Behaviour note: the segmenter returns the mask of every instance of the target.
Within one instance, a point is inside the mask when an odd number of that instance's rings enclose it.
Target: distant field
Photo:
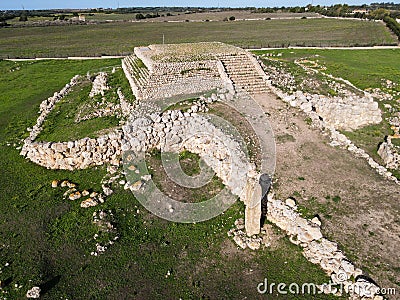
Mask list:
[[[321,18],[321,15],[314,13],[251,13],[250,11],[242,10],[236,10],[232,11],[208,12],[197,13],[171,12],[159,12],[160,17],[142,20],[142,22],[186,21],[184,20],[197,21],[203,21],[207,20],[214,21],[222,21],[226,18],[233,16],[238,20],[243,19],[264,19],[268,18],[277,19],[291,19],[295,18],[299,19],[303,17]],[[136,20],[137,13],[117,14],[119,13],[85,13],[84,15],[87,21],[127,21]],[[40,21],[49,21],[53,20],[53,17],[28,17],[28,23]],[[7,21],[10,24],[21,24],[18,17]],[[70,15],[66,15],[66,18],[70,19],[74,16]],[[145,15],[150,12],[141,12]],[[168,13],[172,15],[167,16]]]
[[[238,20],[241,19],[262,19],[269,18],[278,19],[291,18],[314,17],[320,17],[322,16],[314,13],[252,13],[249,11],[223,11],[219,12],[211,12],[197,13],[187,14],[185,13],[169,12],[173,15],[169,16],[166,16],[167,12],[159,13],[161,15],[166,15],[163,17],[161,16],[157,18],[144,20],[147,21],[155,22],[174,21],[186,21],[184,20],[197,21],[207,20],[214,21],[222,21],[226,18],[233,16]],[[86,20],[136,20],[136,13],[130,14],[113,14],[97,13],[92,16],[86,15]]]
[[[354,20],[322,19],[287,19],[283,20],[242,21],[228,22],[200,22],[166,23],[152,22],[137,22],[111,23],[95,25],[86,25],[15,28],[0,28],[0,58],[15,57],[48,57],[89,56],[125,54],[132,52],[135,46],[161,43],[163,33],[166,43],[173,43],[211,41],[219,41],[247,48],[299,46],[365,46],[387,44],[396,44],[396,40],[382,23]]]

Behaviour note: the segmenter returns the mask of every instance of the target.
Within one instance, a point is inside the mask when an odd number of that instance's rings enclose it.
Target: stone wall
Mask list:
[[[293,199],[288,199],[284,202],[280,200],[275,200],[272,193],[268,195],[268,210],[267,219],[286,232],[290,237],[292,243],[299,245],[303,248],[303,255],[311,262],[320,266],[330,277],[332,282],[337,285],[341,284],[344,288],[344,291],[349,294],[350,299],[360,299],[357,297],[364,297],[361,299],[372,299],[381,300],[384,298],[377,295],[379,288],[361,269],[355,267],[345,256],[336,243],[330,241],[323,237],[320,228],[321,224],[320,220],[316,217],[311,220],[304,219],[297,211],[297,205]],[[326,285],[318,287],[325,293],[336,293],[335,286],[330,287]]]
[[[21,151],[21,154],[33,162],[49,169],[65,169],[67,170],[82,169],[97,165],[101,165],[105,163],[109,163],[118,165],[120,160],[121,150],[121,144],[122,132],[115,132],[95,139],[85,138],[76,141],[62,142],[25,142]]]
[[[368,125],[381,123],[382,119],[382,115],[381,111],[378,107],[378,103],[374,100],[371,94],[362,91],[353,86],[350,82],[340,79],[340,81],[344,82],[353,89],[358,91],[357,94],[344,89],[341,90],[342,96],[330,96],[308,93],[298,90],[294,92],[285,93],[275,86],[283,86],[290,91],[296,90],[296,84],[293,76],[273,66],[267,66],[260,60],[258,60],[264,70],[270,79],[268,82],[272,90],[287,103],[294,107],[301,107],[302,110],[309,112],[313,111],[317,113],[320,118],[329,126],[331,126],[338,130],[354,130]],[[310,72],[315,72],[300,64],[298,65]],[[338,78],[334,78],[331,76],[332,79],[339,80]],[[329,75],[322,73],[326,76],[330,76]]]
[[[78,83],[80,76],[77,75],[72,78],[70,82],[63,87],[59,92],[55,92],[54,95],[45,100],[40,104],[39,113],[40,114],[35,125],[31,128],[27,128],[30,134],[26,141],[34,141],[39,133],[41,132],[43,123],[48,114],[51,112],[55,105],[57,103],[67,95],[72,87]]]
[[[285,95],[283,100],[294,107],[300,107],[304,110],[309,112],[314,111],[320,116],[325,123],[339,130],[353,130],[367,125],[380,123],[382,121],[381,112],[378,107],[378,103],[373,100],[373,98],[368,95],[362,97],[354,95],[345,98],[339,97],[330,97],[322,95],[305,93],[298,91],[291,95]]]
[[[392,138],[391,137],[387,137],[386,141],[381,144],[378,150],[378,153],[384,162],[386,166],[386,168],[393,169],[399,169],[400,165],[400,156],[399,151],[400,149],[395,147],[392,142]]]
[[[118,165],[120,161],[122,132],[117,130],[109,134],[96,138],[85,138],[74,141],[60,142],[35,142],[36,138],[41,131],[43,123],[48,114],[53,110],[55,106],[61,99],[67,95],[71,88],[79,82],[80,76],[76,75],[60,92],[57,92],[51,97],[43,101],[40,105],[39,116],[36,123],[32,129],[28,128],[30,132],[29,137],[25,139],[20,154],[33,162],[50,169],[65,169],[69,170],[82,169],[97,165],[101,165],[107,163]],[[118,89],[118,95],[122,103],[112,107],[112,109],[120,109],[128,113],[132,106],[126,101],[121,91]],[[106,86],[102,79],[106,78],[105,74],[101,74],[95,78],[101,78],[101,86]],[[100,93],[104,90],[97,84],[92,91],[96,89],[96,93]],[[107,109],[106,115],[110,114]]]
[[[93,97],[100,94],[103,96],[104,96],[105,91],[109,89],[109,88],[107,85],[107,73],[103,72],[100,72],[95,78],[92,85],[92,88],[89,94],[89,97]]]
[[[255,170],[255,166],[248,161],[237,141],[236,141],[212,124],[207,117],[203,116],[197,113],[206,110],[205,104],[199,101],[193,104],[189,111],[185,112],[173,110],[162,113],[153,113],[146,117],[137,118],[123,126],[124,138],[122,148],[125,151],[131,150],[136,152],[147,151],[154,148],[160,149],[166,152],[179,152],[185,150],[198,154],[211,167],[227,187],[231,190],[233,194],[243,197],[242,193],[246,184],[247,174]]]

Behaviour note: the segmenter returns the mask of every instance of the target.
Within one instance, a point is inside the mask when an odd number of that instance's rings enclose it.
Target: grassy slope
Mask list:
[[[146,212],[129,192],[120,189],[100,207],[84,210],[79,207],[79,203],[61,199],[64,189],[51,189],[50,184],[53,179],[68,179],[79,184],[80,190],[87,189],[100,190],[100,181],[105,172],[104,168],[91,169],[72,172],[47,170],[24,160],[14,148],[6,146],[5,142],[23,135],[26,127],[36,120],[39,102],[61,88],[75,74],[97,69],[115,62],[103,61],[73,62],[69,61],[33,62],[19,64],[22,69],[11,74],[8,70],[15,64],[8,62],[0,62],[0,89],[1,93],[0,112],[0,167],[2,171],[0,182],[0,263],[1,269],[0,280],[7,283],[6,290],[10,299],[22,299],[28,289],[35,285],[42,285],[42,299],[155,299],[161,297],[167,299],[220,298],[235,299],[247,296],[253,299],[259,298],[255,287],[267,276],[270,282],[326,282],[327,278],[318,267],[307,262],[299,253],[299,248],[290,244],[286,238],[279,240],[277,249],[256,252],[236,250],[231,241],[227,240],[226,233],[236,218],[242,216],[243,207],[238,203],[223,215],[204,223],[190,225],[170,223],[159,219]],[[119,241],[100,257],[93,257],[88,254],[94,250],[95,242],[92,238],[97,229],[91,224],[92,213],[98,208],[114,210],[116,226],[121,237]],[[321,295],[313,299],[340,299]],[[172,274],[169,278],[164,277],[169,269]],[[297,299],[297,297],[278,297],[284,299]],[[22,285],[21,289],[15,289],[14,284]],[[3,267],[7,262],[11,266]]]
[[[162,43],[162,33],[167,43],[211,41],[219,41],[245,47],[258,47],[290,45],[339,46],[383,44],[391,44],[396,43],[396,39],[392,36],[386,27],[380,23],[349,20],[323,19],[307,19],[305,20],[278,20],[256,21],[216,22],[162,23],[115,23],[95,25],[22,28],[1,28],[0,33],[0,57],[14,56],[25,57],[39,56],[37,57],[61,56],[115,54],[132,52],[134,46]],[[47,36],[44,44],[42,36]]]

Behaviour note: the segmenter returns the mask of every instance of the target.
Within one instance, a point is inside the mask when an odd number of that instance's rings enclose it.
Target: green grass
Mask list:
[[[375,159],[379,161],[381,159],[377,153],[378,145],[384,141],[385,136],[390,135],[393,133],[389,125],[385,122],[381,123],[376,125],[370,125],[359,129],[354,131],[344,131],[343,133],[359,147],[363,149]]]
[[[328,278],[317,266],[310,263],[301,255],[299,247],[293,245],[285,238],[280,239],[276,248],[256,252],[237,250],[225,234],[233,225],[234,220],[243,216],[243,204],[237,203],[223,214],[209,221],[197,224],[176,224],[158,218],[146,211],[131,194],[120,187],[114,187],[115,193],[100,206],[88,209],[81,209],[78,201],[63,200],[64,188],[51,188],[51,181],[55,179],[67,179],[78,184],[79,189],[101,190],[101,180],[106,172],[104,167],[74,171],[48,170],[24,159],[14,147],[6,146],[5,141],[16,140],[26,134],[26,127],[36,122],[38,107],[41,101],[60,89],[76,74],[86,74],[116,63],[113,61],[51,61],[15,63],[2,61],[0,65],[0,141],[0,166],[2,173],[0,180],[0,263],[2,269],[0,280],[7,283],[3,288],[8,299],[24,299],[27,290],[36,285],[42,286],[41,299],[216,299],[238,299],[245,295],[253,299],[259,297],[255,287],[267,277],[270,282],[314,282],[318,283],[327,282]],[[98,258],[90,255],[96,245],[92,235],[99,230],[91,223],[93,213],[98,209],[113,210],[114,220],[120,239]],[[333,296],[318,295],[313,299],[341,299]],[[287,299],[299,299],[294,294],[278,298]],[[14,72],[8,71],[18,65],[22,69]],[[22,289],[14,288],[14,284],[22,285]],[[168,271],[172,274],[166,277]]]
[[[400,49],[385,49],[363,50],[335,50],[331,49],[327,50],[317,49],[281,49],[283,50],[263,51],[255,51],[256,54],[271,53],[282,53],[282,56],[277,59],[288,62],[292,62],[296,59],[306,58],[310,60],[316,61],[321,65],[326,67],[325,73],[331,74],[337,77],[341,77],[348,80],[360,89],[375,88],[382,88],[382,79],[388,79],[394,82],[400,82],[400,74],[398,70],[400,69]],[[400,92],[399,84],[394,90]]]
[[[89,99],[89,94],[92,86],[91,81],[86,79],[82,79],[80,84],[76,85],[69,94],[56,104],[54,108],[47,117],[42,126],[43,130],[38,136],[38,141],[65,141],[74,140],[86,137],[96,137],[104,133],[104,130],[117,127],[119,124],[120,119],[115,115],[93,118],[76,123],[76,117],[79,113],[83,116],[92,113],[95,102],[102,102],[102,95],[97,95]],[[114,74],[109,73],[108,85],[110,89],[106,91],[104,97],[107,101],[105,102],[116,104],[120,102],[116,91],[120,87],[126,98],[132,102],[134,98],[127,79],[124,75],[122,69],[118,69]]]
[[[195,175],[200,174],[201,169],[199,164],[200,162],[200,156],[194,153],[193,153],[186,150],[179,154],[179,161],[181,165],[181,167],[184,173],[190,176],[194,176]]]
[[[57,104],[47,117],[42,126],[43,130],[38,136],[37,141],[52,141],[56,142],[74,140],[86,137],[95,137],[97,132],[103,129],[106,129],[117,126],[119,121],[115,116],[111,116],[86,120],[75,124],[75,117],[77,112],[81,106],[88,103],[88,96],[91,89],[91,82],[86,81],[81,84],[74,87],[74,90]]]
[[[215,22],[153,23],[149,22],[129,23],[111,23],[82,26],[60,26],[16,28],[1,28],[0,33],[0,58],[15,57],[46,57],[85,56],[131,53],[134,46],[162,43],[162,37],[164,33],[166,43],[219,41],[243,47],[274,47],[302,45],[307,46],[346,46],[384,44],[396,44],[396,40],[385,26],[379,23],[350,20],[322,19],[308,19],[304,20],[279,20],[257,21]],[[43,36],[47,37],[43,44]]]
[[[161,154],[160,150],[154,149],[150,151],[146,161],[149,171],[156,186],[164,193],[176,200],[187,203],[196,203],[205,201],[217,195],[225,187],[221,180],[215,174],[207,184],[198,188],[187,188],[179,185],[169,178],[163,167],[162,168],[163,163],[161,159]],[[201,158],[198,155],[185,150],[179,154],[179,162],[183,172],[189,176],[194,176],[200,173],[201,171],[199,163]]]

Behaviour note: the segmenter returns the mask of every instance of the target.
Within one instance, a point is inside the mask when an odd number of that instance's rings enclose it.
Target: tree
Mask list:
[[[22,14],[21,15],[19,19],[20,22],[24,22],[28,21],[27,15],[24,13]]]
[[[230,22],[231,21],[234,21],[236,19],[234,18],[236,17],[233,16],[229,17]]]

